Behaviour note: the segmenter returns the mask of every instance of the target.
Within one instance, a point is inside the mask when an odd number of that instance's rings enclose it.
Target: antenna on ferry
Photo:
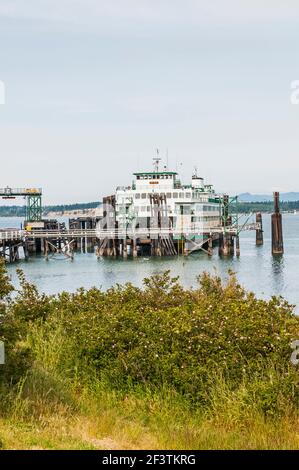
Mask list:
[[[160,156],[159,155],[159,149],[156,149],[157,155],[153,158],[154,168],[155,172],[159,172],[159,163],[161,160]]]

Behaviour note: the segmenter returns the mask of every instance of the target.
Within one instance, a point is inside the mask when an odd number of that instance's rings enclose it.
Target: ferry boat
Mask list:
[[[221,197],[215,193],[213,186],[204,182],[204,178],[198,175],[197,170],[193,173],[190,184],[182,184],[177,172],[169,171],[165,166],[161,172],[159,168],[160,157],[154,157],[154,170],[134,173],[135,178],[131,186],[116,188],[115,201],[116,220],[118,227],[123,228],[132,222],[139,227],[153,227],[153,223],[157,222],[155,203],[160,207],[163,214],[161,219],[166,223],[167,227],[171,227],[175,238],[182,233],[187,233],[197,238],[209,233],[216,227],[220,227],[222,215]]]
[[[97,251],[98,256],[121,256],[125,257],[129,254],[133,256],[144,255],[160,256],[182,254],[186,255],[199,250],[205,251],[210,255],[213,251],[213,242],[217,240],[219,245],[219,252],[227,254],[233,252],[234,238],[238,241],[238,229],[234,228],[229,213],[230,199],[228,195],[220,195],[216,193],[212,185],[206,183],[195,169],[190,184],[182,184],[177,171],[170,171],[167,167],[159,168],[161,160],[158,154],[153,160],[153,171],[143,171],[134,173],[134,179],[131,186],[118,187],[113,195],[103,198],[103,217],[99,224],[97,236],[100,241]]]

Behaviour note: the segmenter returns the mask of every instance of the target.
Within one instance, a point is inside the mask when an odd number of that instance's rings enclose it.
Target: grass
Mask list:
[[[292,450],[299,449],[299,418],[292,410],[281,417],[267,417],[256,409],[253,404],[246,405],[246,385],[242,385],[232,394],[221,377],[213,379],[215,384],[210,409],[203,411],[202,407],[194,405],[177,393],[168,389],[150,390],[143,387],[137,388],[126,394],[109,389],[106,385],[93,379],[88,385],[82,385],[77,381],[71,382],[59,374],[53,375],[53,368],[49,376],[45,366],[37,363],[31,372],[20,382],[7,415],[0,420],[0,449],[74,449],[78,450],[99,449],[170,449],[210,450],[231,449],[287,449]],[[53,367],[53,356],[49,364]]]
[[[170,399],[155,397],[139,398],[133,395],[121,399],[114,394],[107,392],[97,399],[90,400],[85,397],[78,397],[78,410],[74,411],[64,404],[58,403],[52,407],[47,403],[31,403],[31,407],[36,405],[33,416],[22,413],[13,417],[1,418],[0,423],[0,441],[2,449],[166,449],[299,449],[298,416],[285,416],[279,420],[267,419],[261,415],[250,415],[245,418],[233,415],[230,410],[229,416],[225,415],[202,416],[195,410],[186,409],[183,404],[178,403],[174,404]]]

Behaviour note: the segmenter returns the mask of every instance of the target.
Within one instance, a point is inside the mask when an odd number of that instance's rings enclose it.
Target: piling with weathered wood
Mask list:
[[[235,238],[236,242],[236,256],[239,257],[240,255],[240,239],[238,234]]]
[[[105,230],[106,229],[108,233],[106,237],[101,240],[97,250],[97,257],[106,256],[111,257],[120,254],[120,241],[117,236],[109,236],[109,230],[117,230],[118,226],[116,221],[115,212],[116,200],[115,195],[103,197],[103,225],[101,228]],[[126,257],[127,249],[127,237],[125,237],[123,241],[122,251],[123,257]]]
[[[219,236],[219,256],[233,256],[234,254],[234,240],[231,234],[229,233],[220,233]]]
[[[209,256],[213,256],[213,239],[211,233],[210,236],[208,240],[208,254]]]
[[[280,255],[284,253],[283,234],[282,220],[282,216],[280,212],[279,199],[279,192],[275,192],[274,195],[274,214],[272,214],[272,219],[271,217],[272,225],[272,254],[275,255],[280,254]]]
[[[264,241],[263,232],[263,226],[262,215],[261,213],[257,213],[256,216],[256,223],[259,228],[257,228],[256,233],[256,246],[260,246],[263,245]]]

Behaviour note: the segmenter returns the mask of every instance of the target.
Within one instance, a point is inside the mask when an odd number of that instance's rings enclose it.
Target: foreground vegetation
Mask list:
[[[16,448],[35,449],[63,448],[82,449],[186,448],[191,449],[299,449],[299,371],[290,362],[290,342],[299,337],[299,320],[293,313],[293,307],[279,297],[267,301],[260,300],[240,287],[231,273],[224,285],[219,278],[205,274],[199,277],[197,289],[185,290],[168,272],[145,279],[143,290],[130,285],[116,286],[105,293],[96,288],[52,296],[41,295],[35,287],[29,284],[20,271],[21,290],[12,296],[13,289],[7,276],[4,265],[0,263],[0,339],[6,344],[6,365],[0,365],[0,447],[6,449]]]

